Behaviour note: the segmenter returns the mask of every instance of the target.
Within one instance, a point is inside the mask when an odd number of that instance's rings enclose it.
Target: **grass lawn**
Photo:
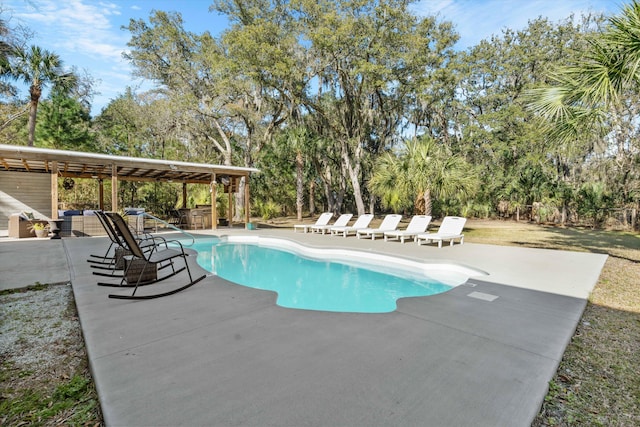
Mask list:
[[[635,426],[640,425],[640,238],[637,234],[495,221],[469,221],[465,233],[467,242],[604,253],[609,255],[599,280],[593,291],[583,316],[554,378],[551,383],[541,411],[532,426]]]
[[[603,253],[610,255],[582,318],[549,389],[544,405],[532,426],[640,426],[640,237],[633,233],[599,231],[500,221],[485,221],[469,220],[465,229],[465,242]],[[82,339],[70,290],[57,285],[36,287],[19,295],[8,293],[0,296],[5,308],[15,306],[22,301],[24,307],[34,310],[34,314],[22,311],[11,314],[8,309],[0,319],[0,325],[17,330],[21,335],[17,342],[25,345],[33,355],[44,354],[46,350],[59,357],[47,356],[47,360],[58,360],[55,364],[39,371],[36,366],[26,370],[19,366],[21,355],[0,351],[0,425],[101,425],[102,421],[94,389],[86,362]],[[48,326],[67,325],[66,329],[46,331],[55,336],[58,348],[45,340],[28,341],[26,335],[35,317],[42,317]],[[61,299],[60,307],[51,310],[60,313],[47,313],[48,317],[29,299],[52,292],[68,292],[67,300]],[[269,221],[269,226],[288,227],[297,222],[293,217]],[[75,329],[68,325],[75,321]],[[42,332],[40,325],[34,329]]]

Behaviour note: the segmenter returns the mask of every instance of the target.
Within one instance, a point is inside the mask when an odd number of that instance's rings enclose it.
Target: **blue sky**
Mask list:
[[[181,13],[187,30],[199,33],[207,30],[216,36],[227,26],[225,18],[207,10],[212,0],[0,0],[2,18],[8,21],[10,26],[25,25],[36,33],[30,42],[57,53],[68,67],[75,66],[82,70],[86,69],[97,81],[96,90],[101,93],[94,98],[92,114],[96,115],[113,99],[123,92],[127,86],[135,88],[145,87],[143,82],[131,76],[131,67],[122,57],[122,52],[126,51],[130,33],[120,28],[132,19],[148,19],[152,10],[176,11]],[[458,47],[464,49],[507,28],[518,30],[526,27],[528,21],[540,16],[549,18],[553,22],[558,22],[573,13],[577,16],[588,12],[611,14],[618,13],[624,1],[612,0],[422,0],[413,6],[416,14],[437,15],[440,19],[452,21],[461,37]]]

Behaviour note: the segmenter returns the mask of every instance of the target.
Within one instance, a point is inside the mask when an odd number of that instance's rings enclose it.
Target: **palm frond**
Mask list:
[[[632,79],[637,80],[640,67],[640,3],[634,0],[629,4],[624,6],[621,14],[610,18],[608,31],[604,35],[607,43],[620,51],[621,56],[625,58],[625,67],[627,71],[628,80],[625,84],[630,84]]]
[[[567,102],[571,94],[571,88],[564,86],[554,86],[552,87],[543,87],[531,89],[525,92],[524,96],[530,110],[549,121],[558,122],[569,120],[572,116],[570,107]]]

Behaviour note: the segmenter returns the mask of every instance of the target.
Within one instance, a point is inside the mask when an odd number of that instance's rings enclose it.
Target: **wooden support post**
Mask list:
[[[217,190],[216,175],[214,172],[211,177],[211,181],[210,185],[211,189],[211,226],[212,230],[217,230],[217,220],[218,216],[217,209]]]
[[[58,180],[59,174],[57,161],[53,161],[51,167],[51,213],[50,218],[54,220],[58,220],[58,200],[59,196],[58,191]]]
[[[250,205],[249,200],[250,196],[249,181],[249,175],[247,175],[243,178],[245,179],[244,188],[244,198],[245,224],[245,228],[247,228],[249,223],[250,223]]]
[[[188,183],[184,182],[182,184],[182,209],[186,209],[187,207],[187,184]]]
[[[98,178],[99,200],[99,209],[103,211],[104,209],[104,183],[102,178]]]
[[[233,191],[232,193],[233,186],[233,182],[231,181],[235,178],[230,178],[230,184],[226,187],[228,187],[228,216],[227,214],[228,224],[229,228],[231,228],[234,214]]]
[[[112,191],[112,208],[111,208],[113,212],[117,212],[118,208],[118,186],[117,171],[117,167],[114,163],[114,165],[112,165],[112,188],[111,193]]]

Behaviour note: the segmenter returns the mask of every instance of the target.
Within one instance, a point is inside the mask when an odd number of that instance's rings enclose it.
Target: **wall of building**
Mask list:
[[[42,173],[12,172],[0,171],[0,230],[8,230],[8,219],[11,214],[27,211],[33,212],[36,218],[49,218],[52,216],[51,207],[51,175]]]

